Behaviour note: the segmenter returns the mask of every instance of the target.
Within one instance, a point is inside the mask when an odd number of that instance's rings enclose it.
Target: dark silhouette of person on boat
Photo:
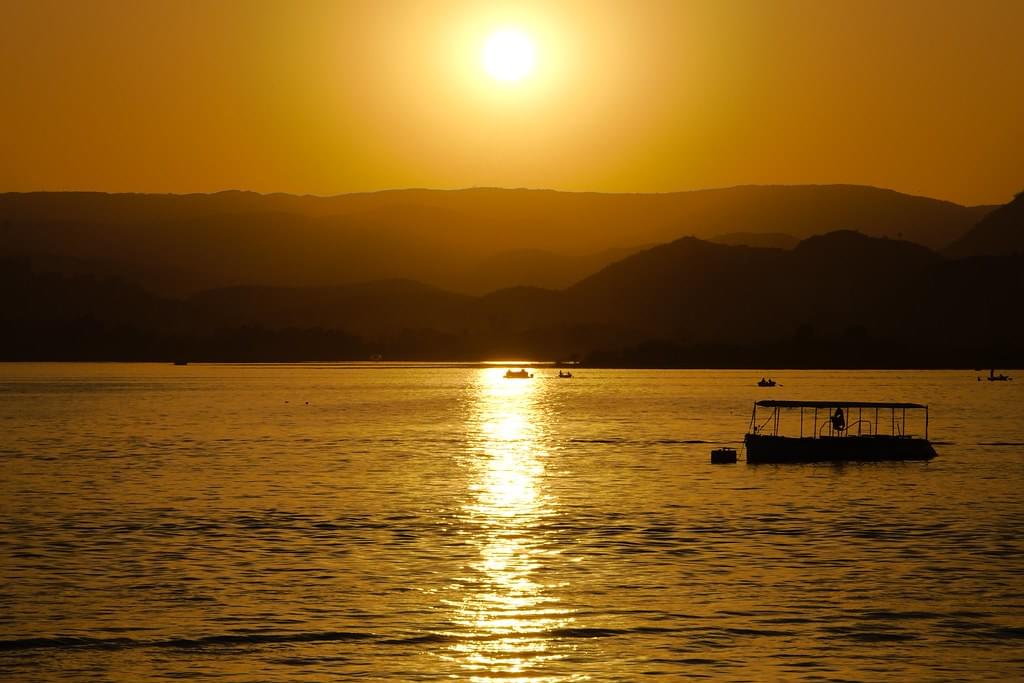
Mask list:
[[[834,414],[830,417],[833,430],[841,433],[845,428],[845,417],[841,407],[837,407]]]

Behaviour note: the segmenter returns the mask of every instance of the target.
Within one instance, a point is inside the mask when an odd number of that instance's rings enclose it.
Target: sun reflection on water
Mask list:
[[[556,577],[538,576],[551,567],[560,552],[555,545],[546,543],[543,522],[553,514],[555,501],[544,485],[546,453],[544,438],[547,415],[542,402],[543,379],[506,379],[501,368],[487,368],[479,372],[473,416],[468,424],[474,446],[468,464],[472,471],[470,496],[464,508],[464,523],[480,556],[467,567],[468,575],[460,586],[460,596],[451,602],[459,635],[449,650],[473,681],[565,681],[569,676],[543,674],[544,666],[567,656],[572,648],[557,638],[558,630],[568,628],[574,619],[551,592],[561,586]]]

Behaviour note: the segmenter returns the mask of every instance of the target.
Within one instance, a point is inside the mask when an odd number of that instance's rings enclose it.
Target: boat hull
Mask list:
[[[937,455],[930,442],[922,438],[883,436],[856,436],[801,438],[748,434],[744,438],[747,462],[751,464],[770,463],[804,463],[830,461],[872,461],[929,460]]]

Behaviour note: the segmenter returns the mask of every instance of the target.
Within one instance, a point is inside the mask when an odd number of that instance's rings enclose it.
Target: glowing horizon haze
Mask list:
[[[753,184],[865,184],[967,204],[1004,203],[1024,187],[1024,90],[1013,81],[1024,61],[1024,3],[905,0],[898,3],[844,0],[827,3],[743,0],[506,2],[445,1],[241,3],[14,0],[0,6],[0,80],[5,105],[0,110],[0,191],[87,190],[118,192],[208,192],[231,189],[323,195],[394,188],[526,187],[599,192],[659,192]],[[513,27],[517,38],[484,65],[487,39]]]

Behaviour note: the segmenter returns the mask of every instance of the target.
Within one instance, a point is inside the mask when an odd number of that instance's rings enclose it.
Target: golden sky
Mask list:
[[[79,189],[157,192],[205,192],[233,188],[270,192],[326,194],[404,187],[505,186],[620,192],[659,192],[747,184],[860,183],[967,203],[1003,203],[1024,187],[1024,4],[1019,0],[671,0],[500,2],[445,0],[277,0],[2,0],[0,12],[0,191]],[[490,79],[480,61],[486,37],[501,28],[516,28],[532,37],[537,67],[519,82]]]

